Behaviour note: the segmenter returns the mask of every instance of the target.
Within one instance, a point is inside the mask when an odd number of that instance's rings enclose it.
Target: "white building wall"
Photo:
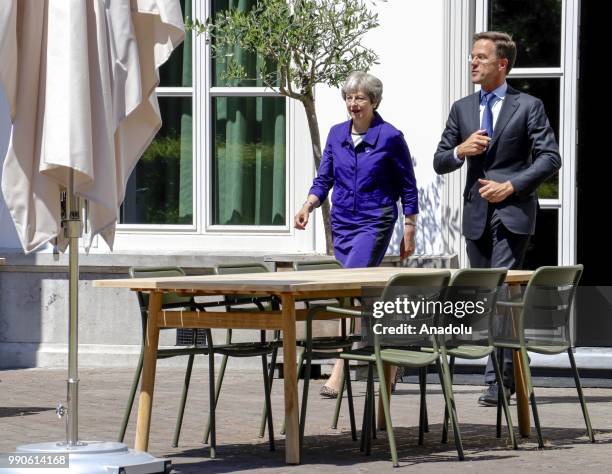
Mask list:
[[[373,65],[370,72],[382,80],[384,88],[383,98],[379,111],[382,117],[403,132],[411,153],[420,194],[420,210],[416,254],[438,254],[442,252],[440,217],[442,190],[442,181],[433,170],[433,155],[441,135],[442,125],[445,121],[442,92],[444,85],[444,5],[442,0],[427,2],[416,2],[401,0],[390,0],[385,3],[377,2],[380,26],[369,33],[365,43],[379,55],[379,64]],[[347,114],[338,89],[318,87],[316,97],[320,128],[323,140],[331,126],[347,119]],[[402,230],[399,222],[388,253],[398,254]],[[322,250],[324,245],[318,237],[318,250]]]

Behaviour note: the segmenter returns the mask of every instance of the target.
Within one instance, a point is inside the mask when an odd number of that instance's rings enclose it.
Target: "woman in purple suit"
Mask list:
[[[305,229],[311,212],[326,199],[329,191],[333,186],[331,218],[332,232],[335,258],[346,268],[378,266],[381,262],[391,239],[398,215],[397,201],[401,200],[404,217],[404,233],[399,254],[403,260],[415,251],[416,216],[418,212],[418,193],[410,154],[402,133],[384,120],[376,111],[382,99],[382,82],[372,75],[359,71],[354,71],[348,77],[341,92],[351,119],[331,127],[319,169],[306,201],[293,220],[297,229]],[[338,364],[321,394],[332,396],[338,392],[334,382],[341,380]]]

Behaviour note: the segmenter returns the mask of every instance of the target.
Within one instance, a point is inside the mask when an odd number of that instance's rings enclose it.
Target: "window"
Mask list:
[[[157,92],[163,124],[161,129],[137,165],[128,182],[125,200],[120,212],[120,224],[145,225],[144,229],[177,229],[201,234],[258,228],[287,229],[288,200],[287,195],[286,102],[284,98],[255,79],[259,62],[263,59],[236,48],[229,52],[245,69],[249,78],[239,82],[227,80],[226,74],[227,64],[224,58],[212,59],[202,37],[196,39],[197,51],[192,55],[193,37],[187,33],[184,43],[175,50],[167,63],[160,70],[160,82]],[[184,16],[214,17],[216,13],[231,8],[239,8],[248,11],[257,0],[180,0]],[[202,124],[195,131],[194,123]]]
[[[536,232],[531,240],[525,260],[525,268],[534,268],[541,265],[571,264],[575,262],[575,185],[576,71],[577,16],[578,2],[571,0],[541,0],[534,2],[527,0],[482,0],[478,1],[476,31],[487,30],[507,31],[517,43],[517,61],[508,78],[508,84],[541,99],[559,144],[563,164],[559,173],[549,179],[538,188],[540,207],[536,223]]]
[[[557,77],[539,78],[527,78],[508,79],[508,84],[521,91],[534,96],[542,100],[548,118],[558,143],[559,143],[559,135],[560,85],[560,79]],[[546,180],[538,189],[538,197],[541,199],[559,199],[558,173]]]
[[[174,51],[171,57],[160,69],[160,83],[157,91],[163,126],[156,137],[137,164],[128,181],[125,199],[120,211],[120,224],[181,225],[194,226],[193,177],[193,143],[192,68],[192,35],[186,35],[185,41]],[[192,0],[181,0],[181,7],[184,15],[190,16],[192,11]]]
[[[517,44],[517,59],[508,81],[511,86],[541,99],[558,142],[559,132],[561,46],[562,38],[562,0],[539,0],[535,2],[527,0],[490,0],[488,7],[488,30],[509,32]],[[555,199],[559,198],[558,187],[558,174],[548,179],[538,190],[538,194],[541,199]]]
[[[227,52],[227,57],[231,57],[244,68],[248,78],[241,81],[231,81],[225,76],[228,64],[224,57],[211,59],[210,114],[211,118],[210,153],[210,211],[209,226],[216,226],[287,226],[286,105],[285,98],[265,88],[265,84],[255,79],[260,62],[264,59],[236,48]],[[247,11],[256,4],[256,0],[212,0],[211,17],[218,13],[232,7]]]

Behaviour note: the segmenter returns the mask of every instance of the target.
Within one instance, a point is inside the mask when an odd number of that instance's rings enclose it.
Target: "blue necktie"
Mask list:
[[[482,129],[486,130],[489,137],[493,139],[493,119],[492,108],[496,95],[493,93],[489,93],[484,95],[483,99],[484,103],[484,109],[482,117],[481,128]]]

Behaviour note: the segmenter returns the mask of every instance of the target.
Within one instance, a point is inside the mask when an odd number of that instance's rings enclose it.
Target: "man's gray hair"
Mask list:
[[[377,109],[382,99],[383,85],[381,80],[371,74],[361,71],[353,71],[348,76],[341,90],[342,97],[345,101],[347,94],[356,92],[361,90],[367,94],[370,100],[374,105],[374,109]]]

